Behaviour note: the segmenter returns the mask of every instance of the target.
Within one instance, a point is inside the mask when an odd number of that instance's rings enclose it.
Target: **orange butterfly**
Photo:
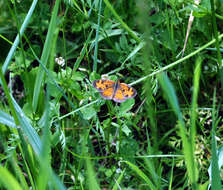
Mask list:
[[[135,97],[137,93],[135,89],[132,87],[124,83],[120,83],[119,81],[115,82],[115,81],[104,79],[100,79],[102,80],[94,80],[93,82],[93,86],[99,91],[102,98],[111,100],[112,98],[115,102],[119,102],[120,103],[125,101],[126,99]]]

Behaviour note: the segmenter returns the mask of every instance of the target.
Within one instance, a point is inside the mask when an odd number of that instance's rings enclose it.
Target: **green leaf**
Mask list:
[[[122,127],[122,131],[127,135],[125,136],[130,136],[128,135],[132,132],[131,131],[128,127],[128,126],[124,124]]]
[[[89,107],[88,107],[82,110],[81,111],[83,115],[83,118],[87,120],[89,120],[90,119],[96,115],[96,113],[95,109],[91,106]]]
[[[15,128],[16,127],[13,117],[12,117],[8,114],[0,110],[0,123],[8,126],[11,127]]]
[[[131,110],[135,103],[135,99],[133,98],[129,99],[128,98],[125,102],[121,103],[120,107],[119,105],[119,114],[123,114],[129,111],[130,110]]]
[[[85,77],[86,79],[86,75],[84,73],[80,72],[74,72],[74,74],[72,76],[72,80],[77,81],[82,81]]]
[[[22,189],[19,183],[12,175],[8,170],[0,165],[0,176],[1,174],[0,180],[1,184],[2,184],[7,188],[5,189],[14,190],[22,190]]]

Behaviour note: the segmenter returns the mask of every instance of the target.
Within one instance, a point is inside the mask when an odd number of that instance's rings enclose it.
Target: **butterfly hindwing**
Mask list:
[[[119,102],[119,103],[123,102],[127,99],[123,94],[122,90],[119,85],[118,87],[113,98],[113,99],[115,102]]]
[[[123,96],[125,96],[127,98],[134,98],[137,94],[136,90],[132,87],[124,83],[120,83],[120,87],[122,90]]]

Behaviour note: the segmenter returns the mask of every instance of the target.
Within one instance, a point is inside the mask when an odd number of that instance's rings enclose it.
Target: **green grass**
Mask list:
[[[221,189],[222,141],[222,60],[221,56],[223,34],[221,30],[223,3],[203,0],[197,7],[193,1],[112,1],[106,0],[90,1],[32,1],[10,1],[0,2],[1,11],[0,16],[0,120],[0,189],[76,189],[126,189],[167,189],[171,190],[190,189],[207,189],[209,185],[214,189]],[[92,82],[103,77],[132,85],[137,91],[137,96],[122,103],[117,103],[111,100],[104,100],[93,86]],[[186,34],[189,16],[192,10],[194,17],[184,56],[180,57]],[[64,60],[64,66],[59,65],[54,59],[60,57]]]

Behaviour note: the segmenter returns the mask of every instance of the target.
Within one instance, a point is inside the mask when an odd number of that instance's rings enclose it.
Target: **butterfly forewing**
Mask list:
[[[107,89],[112,87],[113,89],[115,85],[115,82],[111,80],[94,80],[93,82],[93,86],[100,92],[102,92]]]
[[[112,99],[114,92],[114,88],[112,87],[110,87],[104,90],[105,91],[100,92],[100,95],[105,99]]]

